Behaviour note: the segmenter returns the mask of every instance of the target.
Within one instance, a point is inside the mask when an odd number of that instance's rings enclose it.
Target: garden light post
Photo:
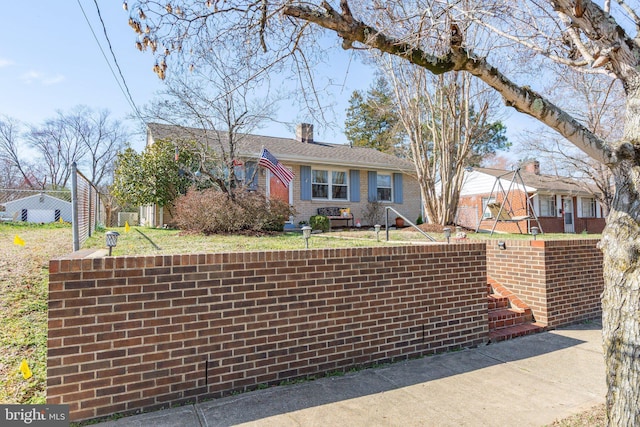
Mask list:
[[[444,235],[444,237],[446,238],[448,245],[450,242],[451,232],[451,228],[447,227],[443,229]]]
[[[311,236],[312,227],[311,227],[307,225],[307,226],[302,227],[302,230],[303,236],[305,240],[305,246],[308,250],[309,246],[309,240]]]
[[[109,249],[109,256],[113,255],[112,254],[112,248],[116,246],[119,234],[118,232],[113,231],[109,231],[105,233],[106,243],[106,245]]]
[[[379,234],[381,229],[381,225],[379,224],[375,224],[374,226],[375,234],[376,232],[377,241],[379,241]]]
[[[531,227],[531,233],[533,236],[534,240],[536,240],[539,233],[539,228],[534,226],[535,227]]]

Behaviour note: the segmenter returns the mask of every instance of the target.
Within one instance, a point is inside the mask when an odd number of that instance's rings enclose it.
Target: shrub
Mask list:
[[[176,209],[175,220],[178,227],[182,230],[207,234],[220,233],[232,233],[246,231],[283,231],[284,223],[293,212],[292,208],[287,203],[277,200],[268,200],[261,194],[244,190],[236,191],[233,199],[227,194],[219,190],[211,188],[203,190],[197,190],[192,188],[183,196],[179,197],[176,203]]]
[[[419,215],[416,221],[416,225],[418,225],[423,224],[423,220],[422,215]]]
[[[369,201],[366,206],[364,214],[363,214],[366,225],[372,226],[376,224],[381,224],[384,209],[382,205],[379,201],[373,200],[375,201]]]
[[[313,230],[317,230],[328,231],[330,227],[330,222],[328,217],[327,216],[319,215],[315,215],[310,217],[310,226],[311,226]]]

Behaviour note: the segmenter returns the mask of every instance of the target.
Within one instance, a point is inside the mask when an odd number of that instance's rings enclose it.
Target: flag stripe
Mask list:
[[[265,148],[263,148],[259,162],[259,164],[265,167],[271,171],[281,182],[287,186],[289,185],[294,176],[294,174],[280,163],[275,156],[274,156]]]

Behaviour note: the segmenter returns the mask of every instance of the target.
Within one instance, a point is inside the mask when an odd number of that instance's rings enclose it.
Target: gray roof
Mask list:
[[[597,193],[597,190],[589,190],[589,185],[568,177],[562,177],[550,175],[537,174],[520,170],[520,174],[525,185],[534,188],[538,191],[570,194],[577,195],[589,195]],[[511,171],[496,169],[475,167],[474,170],[482,173],[501,178],[508,181],[512,181],[515,171]]]
[[[285,138],[246,134],[237,134],[237,153],[238,157],[247,159],[258,158],[263,147],[284,163],[318,164],[353,168],[387,170],[409,173],[415,171],[412,162],[369,148],[359,147],[353,147],[343,144],[334,144],[319,142],[308,143],[299,141],[294,138]],[[153,139],[178,140],[194,140],[206,144],[214,149],[220,146],[217,142],[226,138],[226,132],[154,123],[150,123],[147,128]]]

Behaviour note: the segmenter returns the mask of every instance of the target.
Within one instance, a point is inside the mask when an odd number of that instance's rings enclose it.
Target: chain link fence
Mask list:
[[[104,219],[106,215],[104,206],[101,201],[98,189],[92,184],[90,180],[77,170],[75,162],[72,166],[71,187],[72,201],[71,199],[73,234],[73,239],[74,251],[79,250],[82,245],[95,231],[96,227],[100,224],[104,224]]]
[[[79,172],[74,164],[72,168],[71,185],[71,190],[40,190],[18,189],[0,189],[0,222],[25,222],[41,224],[56,222],[64,222],[72,224],[73,232],[73,243],[74,251],[79,250],[81,246],[95,231],[98,226],[104,224],[105,216],[105,208],[101,200],[99,191],[83,174]]]

